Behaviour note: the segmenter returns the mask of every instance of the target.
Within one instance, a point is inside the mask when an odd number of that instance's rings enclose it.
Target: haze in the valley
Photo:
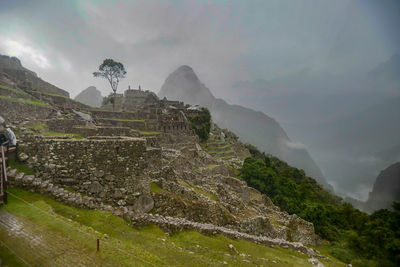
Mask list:
[[[25,67],[35,72],[44,80],[70,92],[72,98],[88,86],[95,86],[104,96],[110,93],[107,82],[93,77],[92,72],[96,70],[104,58],[112,58],[123,63],[128,71],[127,78],[120,84],[119,93],[131,86],[136,88],[140,84],[142,88],[158,92],[169,74],[182,65],[190,66],[213,95],[228,102],[261,111],[278,122],[296,147],[301,147],[322,171],[326,180],[333,185],[337,193],[365,199],[380,171],[400,160],[400,100],[400,35],[398,31],[400,24],[400,2],[393,0],[384,1],[322,0],[283,1],[98,1],[6,0],[0,2],[0,54],[19,57]]]

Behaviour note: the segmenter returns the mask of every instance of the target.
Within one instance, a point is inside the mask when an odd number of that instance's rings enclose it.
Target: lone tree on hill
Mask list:
[[[113,112],[115,108],[115,100],[116,92],[118,87],[119,81],[125,78],[126,73],[127,73],[122,63],[114,61],[113,59],[105,59],[101,65],[99,67],[99,71],[97,72],[93,72],[94,77],[100,77],[105,78],[109,81],[111,88],[113,91],[114,96],[112,100],[113,106]]]

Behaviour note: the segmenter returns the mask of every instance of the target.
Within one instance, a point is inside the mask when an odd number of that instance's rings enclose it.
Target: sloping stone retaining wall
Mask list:
[[[22,121],[29,120],[44,119],[48,118],[53,111],[50,107],[41,106],[32,104],[27,104],[9,100],[0,97],[0,115],[9,122]]]
[[[83,196],[79,193],[71,192],[40,178],[30,175],[25,175],[14,169],[8,169],[10,186],[24,188],[34,192],[48,195],[67,204],[83,208],[107,210],[118,216],[129,219],[134,227],[141,227],[150,224],[155,224],[167,232],[177,232],[185,230],[195,230],[206,235],[217,235],[221,234],[233,239],[240,239],[272,247],[276,246],[300,252],[305,254],[310,257],[326,258],[312,249],[299,242],[291,242],[277,238],[272,238],[261,235],[258,236],[237,231],[232,229],[211,224],[194,222],[183,218],[178,218],[154,214],[146,214],[134,212],[129,210],[125,207],[118,207],[104,204],[100,199],[88,196]],[[138,203],[144,201],[138,199]]]
[[[76,126],[84,126],[88,123],[87,122],[83,120],[69,119],[49,119],[51,120],[47,120],[46,123],[47,124],[50,131],[58,132],[63,133],[73,133],[72,129]]]
[[[137,117],[136,113],[132,112],[122,112],[114,111],[116,112],[104,110],[99,110],[91,109],[90,111],[92,115],[93,116],[97,118],[106,118],[117,119],[132,120],[136,120],[137,118]]]
[[[74,139],[65,139],[47,138],[40,136],[36,136],[26,133],[21,139],[22,141],[18,149],[18,154],[21,155],[25,154],[25,159],[28,166],[34,169],[38,175],[44,179],[49,180],[53,183],[68,187],[78,192],[101,199],[106,202],[112,203],[116,205],[131,207],[133,210],[137,198],[143,195],[150,195],[148,178],[142,173],[146,166],[146,140],[141,138],[110,138],[103,137],[99,139],[94,138],[78,140]],[[157,152],[152,151],[152,157],[158,157],[153,154]]]

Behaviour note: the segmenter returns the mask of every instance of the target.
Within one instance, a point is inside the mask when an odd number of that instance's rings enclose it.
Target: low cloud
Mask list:
[[[33,65],[38,67],[41,69],[46,70],[52,67],[52,66],[49,60],[41,51],[23,43],[13,40],[7,39],[3,39],[0,43],[0,47],[3,54],[14,56],[21,59],[21,58],[29,65]]]
[[[300,142],[289,141],[285,141],[284,143],[288,148],[295,149],[307,149],[306,145]]]

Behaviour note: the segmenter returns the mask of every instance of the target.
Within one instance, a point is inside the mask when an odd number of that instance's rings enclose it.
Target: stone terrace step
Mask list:
[[[102,118],[97,120],[104,125],[110,125],[118,127],[127,127],[139,130],[147,130],[147,125],[145,120],[134,120],[118,119],[106,118]]]
[[[229,151],[225,152],[207,152],[211,155],[218,158],[235,157],[236,157],[236,155],[234,151]]]
[[[53,184],[51,182],[38,178],[33,175],[26,175],[8,167],[8,171],[10,178],[10,186],[22,187],[40,193],[49,195],[58,200],[74,206],[83,208],[107,210],[113,212],[115,215],[130,218],[134,226],[141,226],[151,224],[156,224],[166,231],[173,232],[184,230],[194,230],[207,235],[213,235],[222,234],[233,239],[242,239],[259,244],[263,244],[270,247],[276,246],[301,252],[309,256],[318,257],[324,257],[317,254],[313,249],[306,246],[299,242],[290,242],[282,239],[251,235],[228,228],[205,223],[200,223],[180,218],[149,214],[136,214],[125,207],[115,207],[106,205],[97,198],[82,195],[78,193],[68,191],[63,188]]]
[[[224,151],[228,151],[232,149],[232,146],[230,144],[226,144],[223,146],[212,146],[206,145],[205,149],[208,151],[220,152]]]
[[[241,239],[260,244],[273,247],[276,246],[301,252],[310,256],[320,256],[313,249],[306,246],[299,242],[290,242],[283,239],[271,238],[264,236],[257,236],[244,233],[224,227],[213,225],[214,224],[201,223],[190,221],[183,218],[179,218],[166,216],[162,216],[157,214],[145,214],[138,217],[133,217],[132,220],[133,225],[139,226],[149,224],[156,224],[166,231],[175,232],[185,230],[195,230],[203,234],[212,235],[222,234],[233,239]]]
[[[0,83],[0,96],[4,96],[9,97],[27,99],[32,99],[33,97],[25,92],[19,89],[15,89],[8,86],[2,85]]]
[[[137,118],[137,114],[133,112],[123,112],[113,111],[99,110],[91,109],[93,110],[89,110],[93,116],[99,118],[97,119],[106,118],[117,119],[132,120],[136,120]]]
[[[210,140],[207,142],[207,146],[214,147],[219,147],[223,146],[222,147],[228,144],[227,142],[219,140]]]

